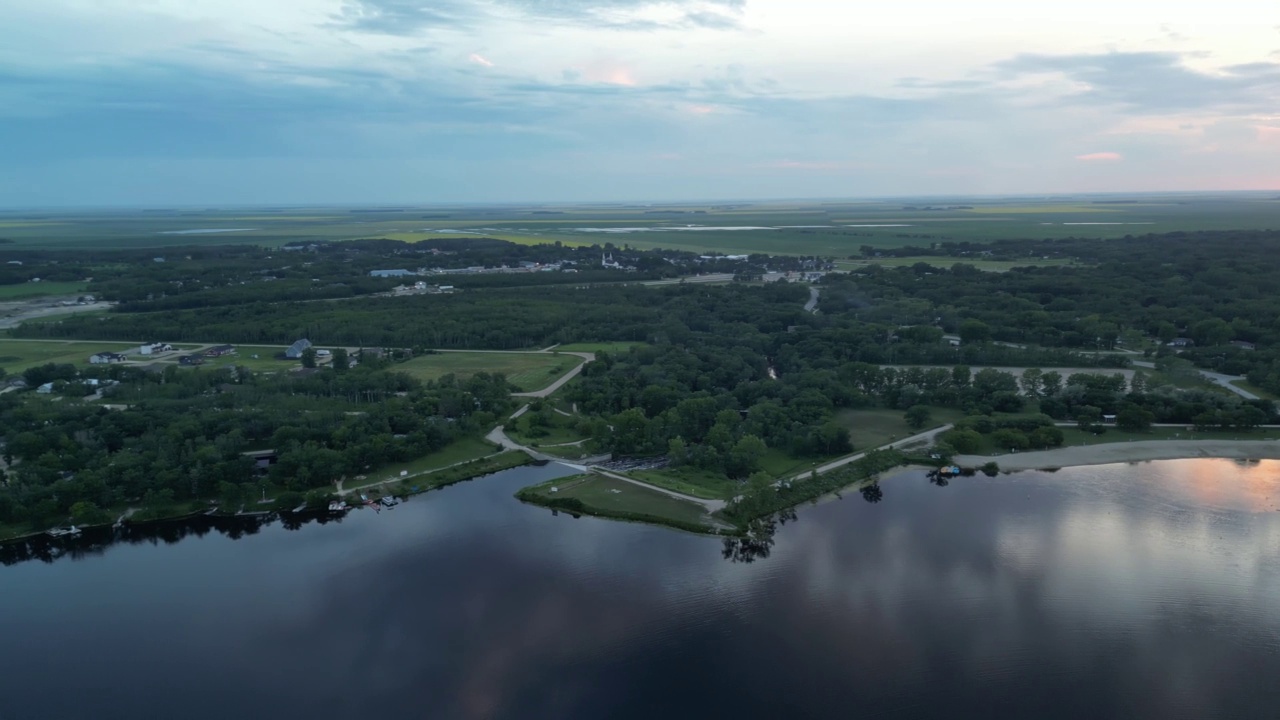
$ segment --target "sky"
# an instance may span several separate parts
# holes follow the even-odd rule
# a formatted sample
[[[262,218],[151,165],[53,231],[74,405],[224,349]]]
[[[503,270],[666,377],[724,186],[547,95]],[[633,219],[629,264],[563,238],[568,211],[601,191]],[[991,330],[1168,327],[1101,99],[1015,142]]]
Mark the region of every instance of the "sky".
[[[922,0],[411,0],[4,0],[0,5],[0,207],[631,201],[1280,189],[1280,3],[1251,0],[1045,0],[1037,2]]]

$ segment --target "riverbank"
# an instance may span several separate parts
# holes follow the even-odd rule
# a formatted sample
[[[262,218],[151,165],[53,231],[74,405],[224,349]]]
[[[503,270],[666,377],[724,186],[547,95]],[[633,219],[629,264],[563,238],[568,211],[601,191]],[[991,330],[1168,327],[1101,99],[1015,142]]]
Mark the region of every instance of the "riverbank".
[[[1206,458],[1241,459],[1280,459],[1280,440],[1239,441],[1233,440],[1151,440],[1083,446],[1067,447],[1048,450],[993,456],[960,455],[953,458],[954,463],[963,467],[977,468],[989,462],[996,462],[1003,471],[1015,471],[1162,460]]]

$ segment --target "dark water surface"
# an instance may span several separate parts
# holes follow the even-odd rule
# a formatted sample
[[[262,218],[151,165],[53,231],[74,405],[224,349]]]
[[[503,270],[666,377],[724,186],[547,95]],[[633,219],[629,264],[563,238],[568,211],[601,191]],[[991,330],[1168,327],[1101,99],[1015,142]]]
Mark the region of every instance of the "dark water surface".
[[[1280,464],[1195,460],[958,479],[940,488],[913,471],[884,481],[882,502],[865,503],[859,494],[799,509],[799,519],[780,528],[770,556],[747,564],[724,560],[722,541],[636,525],[552,515],[511,499],[518,486],[556,475],[557,468],[522,468],[417,498],[391,511],[353,513],[343,521],[288,530],[278,522],[236,540],[215,531],[174,542],[118,543],[99,553],[0,566],[0,718],[393,718],[1277,718],[1280,706]]]

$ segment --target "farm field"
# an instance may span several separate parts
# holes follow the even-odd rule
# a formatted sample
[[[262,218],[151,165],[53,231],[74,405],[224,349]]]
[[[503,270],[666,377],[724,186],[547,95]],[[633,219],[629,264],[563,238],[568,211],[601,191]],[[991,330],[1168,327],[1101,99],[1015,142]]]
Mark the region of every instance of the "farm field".
[[[0,368],[11,374],[17,374],[28,368],[49,363],[62,364],[73,364],[77,366],[89,366],[88,358],[95,353],[108,351],[119,352],[138,349],[138,344],[84,342],[78,341],[22,341],[0,338]]]
[[[1267,194],[1223,193],[1116,196],[1075,196],[1024,198],[965,198],[827,202],[756,202],[710,205],[596,205],[468,207],[299,208],[186,211],[0,212],[0,237],[10,242],[0,247],[0,255],[10,255],[26,249],[135,248],[221,244],[281,245],[292,242],[336,241],[377,237],[414,241],[430,238],[494,237],[524,244],[559,242],[572,245],[625,244],[638,248],[670,248],[702,252],[855,255],[863,245],[885,248],[953,241],[983,242],[1009,238],[1046,239],[1072,237],[1110,238],[1182,230],[1266,229],[1280,226],[1280,201]]]
[[[580,358],[570,355],[559,355],[548,353],[513,353],[447,352],[419,357],[396,366],[397,371],[405,372],[423,381],[436,380],[450,374],[463,378],[482,372],[497,373],[505,375],[510,383],[523,392],[531,392],[543,389],[581,362]]]

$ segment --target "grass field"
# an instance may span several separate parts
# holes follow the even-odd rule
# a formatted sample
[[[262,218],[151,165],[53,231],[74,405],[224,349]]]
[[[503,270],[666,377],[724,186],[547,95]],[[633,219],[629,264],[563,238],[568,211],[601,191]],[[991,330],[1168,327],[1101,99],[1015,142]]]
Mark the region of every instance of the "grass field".
[[[523,392],[531,392],[543,389],[580,363],[581,359],[575,356],[535,353],[513,353],[450,352],[422,356],[396,366],[395,370],[407,373],[424,381],[436,380],[450,374],[465,378],[480,372],[499,373],[505,375],[509,382]]]
[[[479,437],[470,437],[455,442],[436,452],[413,461],[387,466],[367,475],[365,481],[350,481],[343,486],[347,489],[368,486],[399,479],[401,472],[407,472],[410,477],[496,454],[501,449]]]
[[[850,429],[850,438],[857,452],[868,450],[923,432],[909,428],[905,420],[903,411],[884,409],[870,409],[868,410],[847,410],[838,414],[837,420]],[[925,430],[954,422],[966,416],[962,411],[948,408],[931,408],[932,421]]]
[[[1280,400],[1276,395],[1243,380],[1231,382],[1231,384],[1247,392],[1252,393],[1260,398],[1272,400]]]
[[[675,499],[661,493],[619,480],[596,475],[588,475],[556,480],[529,489],[545,498],[576,498],[586,506],[588,512],[595,511],[606,516],[612,513],[633,513],[690,524],[702,524],[706,522],[706,514],[703,507],[694,503]],[[551,487],[556,487],[559,491],[552,494]]]
[[[32,283],[28,282],[11,285],[0,285],[0,301],[61,295],[74,295],[83,292],[87,286],[84,282],[48,282]]]
[[[22,341],[0,338],[0,367],[12,374],[17,374],[30,367],[51,363],[60,364],[72,364],[78,366],[89,366],[88,358],[92,355],[103,351],[121,352],[139,348],[136,344],[46,341]]]
[[[722,473],[715,473],[690,467],[680,467],[655,470],[631,471],[623,474],[652,485],[695,497],[711,499],[727,499],[738,493],[740,488],[737,483],[729,479]]]
[[[563,352],[589,352],[594,353],[603,352],[607,352],[611,354],[624,354],[634,347],[641,347],[646,345],[646,343],[636,342],[602,342],[598,343],[575,343],[558,346],[556,349]]]
[[[1199,194],[949,199],[944,206],[920,199],[828,202],[763,202],[653,206],[593,205],[469,207],[296,208],[268,214],[261,210],[12,212],[0,213],[0,235],[13,242],[0,250],[36,247],[47,249],[94,247],[149,248],[186,245],[249,244],[276,246],[289,242],[337,241],[376,237],[403,239],[494,237],[524,244],[560,242],[573,245],[626,244],[642,249],[665,248],[733,253],[754,252],[851,256],[863,245],[894,247],[952,241],[982,242],[1008,238],[1045,239],[1071,237],[1109,238],[1181,230],[1226,230],[1280,228],[1280,207],[1271,194]],[[228,232],[176,235],[194,230],[232,230]],[[759,230],[717,229],[763,227]]]
[[[588,438],[574,429],[579,417],[567,417],[555,412],[550,412],[550,424],[541,429],[542,435],[535,434],[535,429],[532,424],[534,414],[526,413],[516,420],[507,424],[507,431],[510,436],[522,444],[534,447],[543,447],[549,445],[556,445],[580,441]]]
[[[299,360],[283,359],[276,357],[284,352],[285,347],[237,346],[237,354],[214,358],[209,358],[202,367],[211,368],[234,366],[244,367],[253,372],[285,372],[301,366]]]

